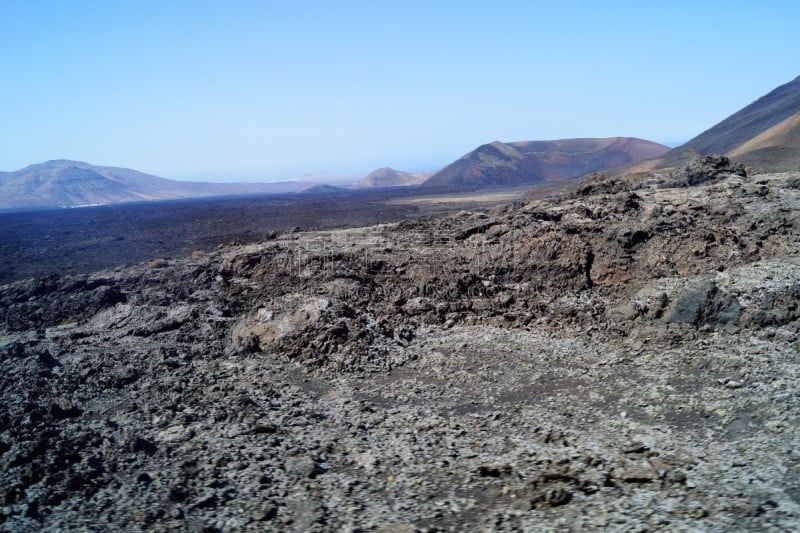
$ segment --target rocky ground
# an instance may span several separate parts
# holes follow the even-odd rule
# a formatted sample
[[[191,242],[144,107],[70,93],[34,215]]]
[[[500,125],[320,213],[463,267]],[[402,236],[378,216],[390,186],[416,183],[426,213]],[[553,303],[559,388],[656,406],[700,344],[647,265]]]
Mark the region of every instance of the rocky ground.
[[[743,168],[722,159],[707,158],[679,171],[634,182],[592,176],[572,194],[511,204],[493,210],[345,230],[285,234],[260,243],[96,273],[21,281],[0,287],[0,491],[0,529],[5,531],[62,530],[155,530],[436,531],[576,529],[644,530],[797,530],[800,526],[800,178],[796,173],[748,176]]]

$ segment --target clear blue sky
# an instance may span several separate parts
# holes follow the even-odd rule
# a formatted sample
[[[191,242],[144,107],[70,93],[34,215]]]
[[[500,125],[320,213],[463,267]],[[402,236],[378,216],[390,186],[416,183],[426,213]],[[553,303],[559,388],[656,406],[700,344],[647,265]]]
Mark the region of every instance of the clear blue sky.
[[[800,1],[781,1],[497,1],[220,1],[136,0],[70,1],[2,0],[0,4],[0,170],[12,170],[49,159],[66,158],[133,168],[175,179],[272,180],[321,171],[362,174],[382,165],[414,171],[440,167],[484,142],[618,135],[635,136],[675,145],[686,140],[779,85],[800,75]]]

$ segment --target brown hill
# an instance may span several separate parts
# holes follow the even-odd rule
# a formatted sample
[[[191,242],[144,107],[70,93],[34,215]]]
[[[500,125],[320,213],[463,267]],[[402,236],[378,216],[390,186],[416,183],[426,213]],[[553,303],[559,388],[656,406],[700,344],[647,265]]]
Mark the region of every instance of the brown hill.
[[[756,169],[763,171],[776,171],[800,169],[800,111],[746,142],[728,153],[730,157],[745,161]]]
[[[421,173],[415,174],[394,169],[387,167],[383,167],[372,172],[355,184],[355,188],[384,187],[391,187],[419,185],[432,175],[431,173]]]
[[[719,154],[734,158],[752,167],[757,171],[772,172],[794,170],[800,167],[800,76],[792,81],[777,88],[684,144],[672,150],[661,158],[629,167],[626,171],[643,171],[669,168],[682,165],[700,156]]]
[[[479,147],[435,174],[424,183],[424,187],[467,187],[514,186],[559,181],[596,171],[620,166],[645,159],[658,157],[670,150],[665,146],[638,138],[614,137],[610,138],[599,138],[567,139],[547,141],[527,141],[507,143],[496,141]]]

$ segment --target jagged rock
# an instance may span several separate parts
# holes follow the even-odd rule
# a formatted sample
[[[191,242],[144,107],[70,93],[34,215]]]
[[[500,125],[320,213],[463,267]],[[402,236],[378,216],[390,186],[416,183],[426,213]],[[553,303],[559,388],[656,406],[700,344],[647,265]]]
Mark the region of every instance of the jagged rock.
[[[658,480],[658,475],[650,469],[638,467],[629,467],[619,472],[614,476],[627,483],[649,483]]]
[[[402,306],[403,311],[407,314],[412,315],[419,315],[430,311],[434,309],[434,302],[429,298],[421,297],[417,297],[411,299]]]
[[[484,477],[500,477],[504,475],[511,475],[513,468],[508,464],[492,464],[490,465],[482,465],[478,467],[477,472],[479,476]]]
[[[592,194],[611,194],[620,192],[626,189],[626,184],[621,180],[617,178],[610,178],[605,174],[601,172],[594,172],[583,178],[580,184],[576,190],[576,193],[581,196],[586,196]]]
[[[308,329],[320,323],[324,312],[330,308],[331,301],[322,297],[311,297],[295,294],[275,300],[265,307],[260,307],[238,322],[232,329],[232,341],[235,347],[247,349],[257,348],[262,351],[267,351],[281,347],[283,341],[291,341]]]
[[[734,176],[745,178],[747,177],[747,172],[743,163],[731,161],[728,157],[717,155],[705,156],[669,174],[666,181],[662,186],[669,187],[680,187],[695,186],[727,177]]]
[[[741,315],[741,306],[735,297],[724,293],[712,282],[703,282],[683,289],[676,298],[667,320],[671,322],[684,323],[696,326],[704,324],[719,327],[729,324],[737,324]]]
[[[325,471],[317,462],[310,458],[305,456],[287,458],[285,464],[285,468],[287,472],[295,476],[303,478],[314,478]]]

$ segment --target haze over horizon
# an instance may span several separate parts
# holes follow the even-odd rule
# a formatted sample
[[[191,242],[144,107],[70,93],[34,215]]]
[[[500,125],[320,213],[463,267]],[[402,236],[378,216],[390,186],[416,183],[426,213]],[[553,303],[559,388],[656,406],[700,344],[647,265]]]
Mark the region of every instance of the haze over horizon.
[[[180,1],[168,2],[11,2],[0,7],[0,71],[6,81],[0,88],[0,172],[52,159],[75,159],[101,165],[125,167],[172,179],[272,181],[322,172],[358,176],[385,165],[413,172],[438,168],[485,142],[582,137],[636,136],[675,147],[777,86],[798,77],[795,21],[800,20],[800,4],[788,1],[645,4],[619,1],[599,4],[577,1],[553,5],[528,2],[436,4],[409,2],[395,5],[361,2],[285,4],[236,1],[223,4]]]

